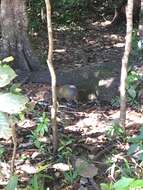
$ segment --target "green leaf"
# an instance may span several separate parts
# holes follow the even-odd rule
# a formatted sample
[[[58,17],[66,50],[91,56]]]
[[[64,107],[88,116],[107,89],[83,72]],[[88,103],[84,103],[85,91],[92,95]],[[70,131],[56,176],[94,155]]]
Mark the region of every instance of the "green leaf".
[[[22,95],[18,95],[10,93],[1,93],[0,96],[0,110],[1,112],[5,112],[11,114],[19,113],[20,112],[25,109],[25,105],[28,101],[28,98]]]
[[[129,188],[131,184],[132,183],[134,183],[132,182],[136,179],[123,177],[112,186],[116,189],[114,190],[129,190]]]
[[[141,153],[140,155],[139,153],[138,160],[139,160],[143,161],[143,153]]]
[[[22,90],[19,86],[21,85],[17,84],[12,84],[10,88],[9,87],[9,92],[16,94],[19,94]]]
[[[101,183],[100,186],[101,186],[101,190],[112,190],[113,188],[112,184]]]
[[[39,190],[38,180],[38,176],[36,175],[34,175],[32,179],[32,188],[35,190]]]
[[[128,88],[128,92],[130,96],[134,99],[136,96],[136,92],[135,88],[131,86],[131,87]]]
[[[134,181],[130,186],[130,188],[142,188],[143,186],[143,180],[142,179],[138,179]]]
[[[138,144],[132,144],[128,150],[128,155],[130,155],[134,153],[138,150],[139,146]]]
[[[11,56],[7,57],[2,60],[2,62],[7,63],[14,61],[14,58]]]
[[[7,85],[16,77],[16,73],[14,71],[10,66],[6,65],[0,65],[0,87],[3,87]]]
[[[18,182],[18,177],[17,176],[13,176],[9,179],[11,180],[9,181],[7,186],[5,190],[16,190],[16,189]]]
[[[143,137],[143,127],[142,127],[138,130],[140,131],[140,135],[142,135]]]
[[[9,139],[12,135],[11,127],[10,129],[9,127],[10,123],[9,125],[9,119],[7,115],[7,114],[0,112],[0,138]]]

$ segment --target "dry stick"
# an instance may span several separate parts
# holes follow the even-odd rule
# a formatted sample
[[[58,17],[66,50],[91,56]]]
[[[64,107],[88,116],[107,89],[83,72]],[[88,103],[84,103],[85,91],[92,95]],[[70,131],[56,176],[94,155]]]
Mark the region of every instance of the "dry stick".
[[[53,35],[52,31],[51,14],[51,7],[50,2],[49,0],[45,0],[46,7],[47,13],[47,28],[48,32],[49,46],[48,57],[47,62],[51,76],[51,81],[52,97],[52,105],[53,103],[51,110],[51,121],[53,133],[53,150],[54,154],[56,153],[58,145],[58,132],[56,119],[57,109],[57,103],[56,86],[56,75],[54,69],[52,60],[53,58]]]
[[[125,49],[124,54],[122,60],[121,76],[120,85],[120,125],[121,127],[125,127],[126,115],[126,85],[127,75],[128,61],[131,48],[132,33],[133,25],[133,0],[128,0],[126,11],[127,24],[126,31],[126,36]]]
[[[11,129],[12,127],[12,137],[14,148],[13,146],[13,151],[11,165],[11,175],[15,174],[14,173],[15,159],[16,153],[17,143],[16,130],[15,125],[16,124],[12,125]]]

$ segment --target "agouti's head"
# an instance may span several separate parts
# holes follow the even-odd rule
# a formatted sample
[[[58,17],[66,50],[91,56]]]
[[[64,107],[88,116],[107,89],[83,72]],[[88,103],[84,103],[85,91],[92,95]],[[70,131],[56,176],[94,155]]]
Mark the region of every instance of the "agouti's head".
[[[75,87],[77,86],[71,85],[64,85],[62,86],[58,86],[57,89],[57,97],[60,99],[64,98],[65,99],[68,101],[75,100],[77,100],[78,92],[77,88]]]

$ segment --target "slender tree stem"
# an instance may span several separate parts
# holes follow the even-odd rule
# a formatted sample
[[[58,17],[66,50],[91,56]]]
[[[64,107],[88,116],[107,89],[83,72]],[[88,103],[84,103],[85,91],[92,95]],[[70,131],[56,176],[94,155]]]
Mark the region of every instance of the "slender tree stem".
[[[14,172],[15,161],[16,153],[17,143],[16,130],[15,125],[16,124],[12,125],[12,137],[14,148],[13,146],[13,151],[11,165],[11,173],[13,176]]]
[[[126,84],[128,68],[128,61],[131,48],[132,33],[133,25],[133,0],[128,0],[126,11],[127,24],[126,31],[126,36],[125,49],[124,54],[122,60],[121,76],[120,87],[120,119],[120,123],[121,127],[125,127],[126,115]]]
[[[49,46],[48,57],[47,62],[51,76],[51,80],[52,96],[52,105],[53,103],[51,110],[51,121],[53,133],[53,150],[54,154],[56,153],[58,145],[58,132],[56,119],[57,109],[57,103],[56,86],[56,76],[55,71],[53,65],[53,34],[52,30],[51,13],[51,7],[50,2],[49,0],[45,0],[47,13],[47,28],[48,32]]]

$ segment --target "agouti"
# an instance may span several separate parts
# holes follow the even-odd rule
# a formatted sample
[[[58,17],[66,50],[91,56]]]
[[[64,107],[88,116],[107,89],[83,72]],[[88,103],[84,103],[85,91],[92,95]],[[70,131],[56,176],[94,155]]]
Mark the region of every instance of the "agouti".
[[[61,86],[58,86],[56,90],[57,90],[57,97],[58,99],[62,99],[62,98],[67,100],[68,101],[74,100],[75,102],[77,100],[78,92],[77,88],[75,87],[77,86],[71,85],[65,85]]]

